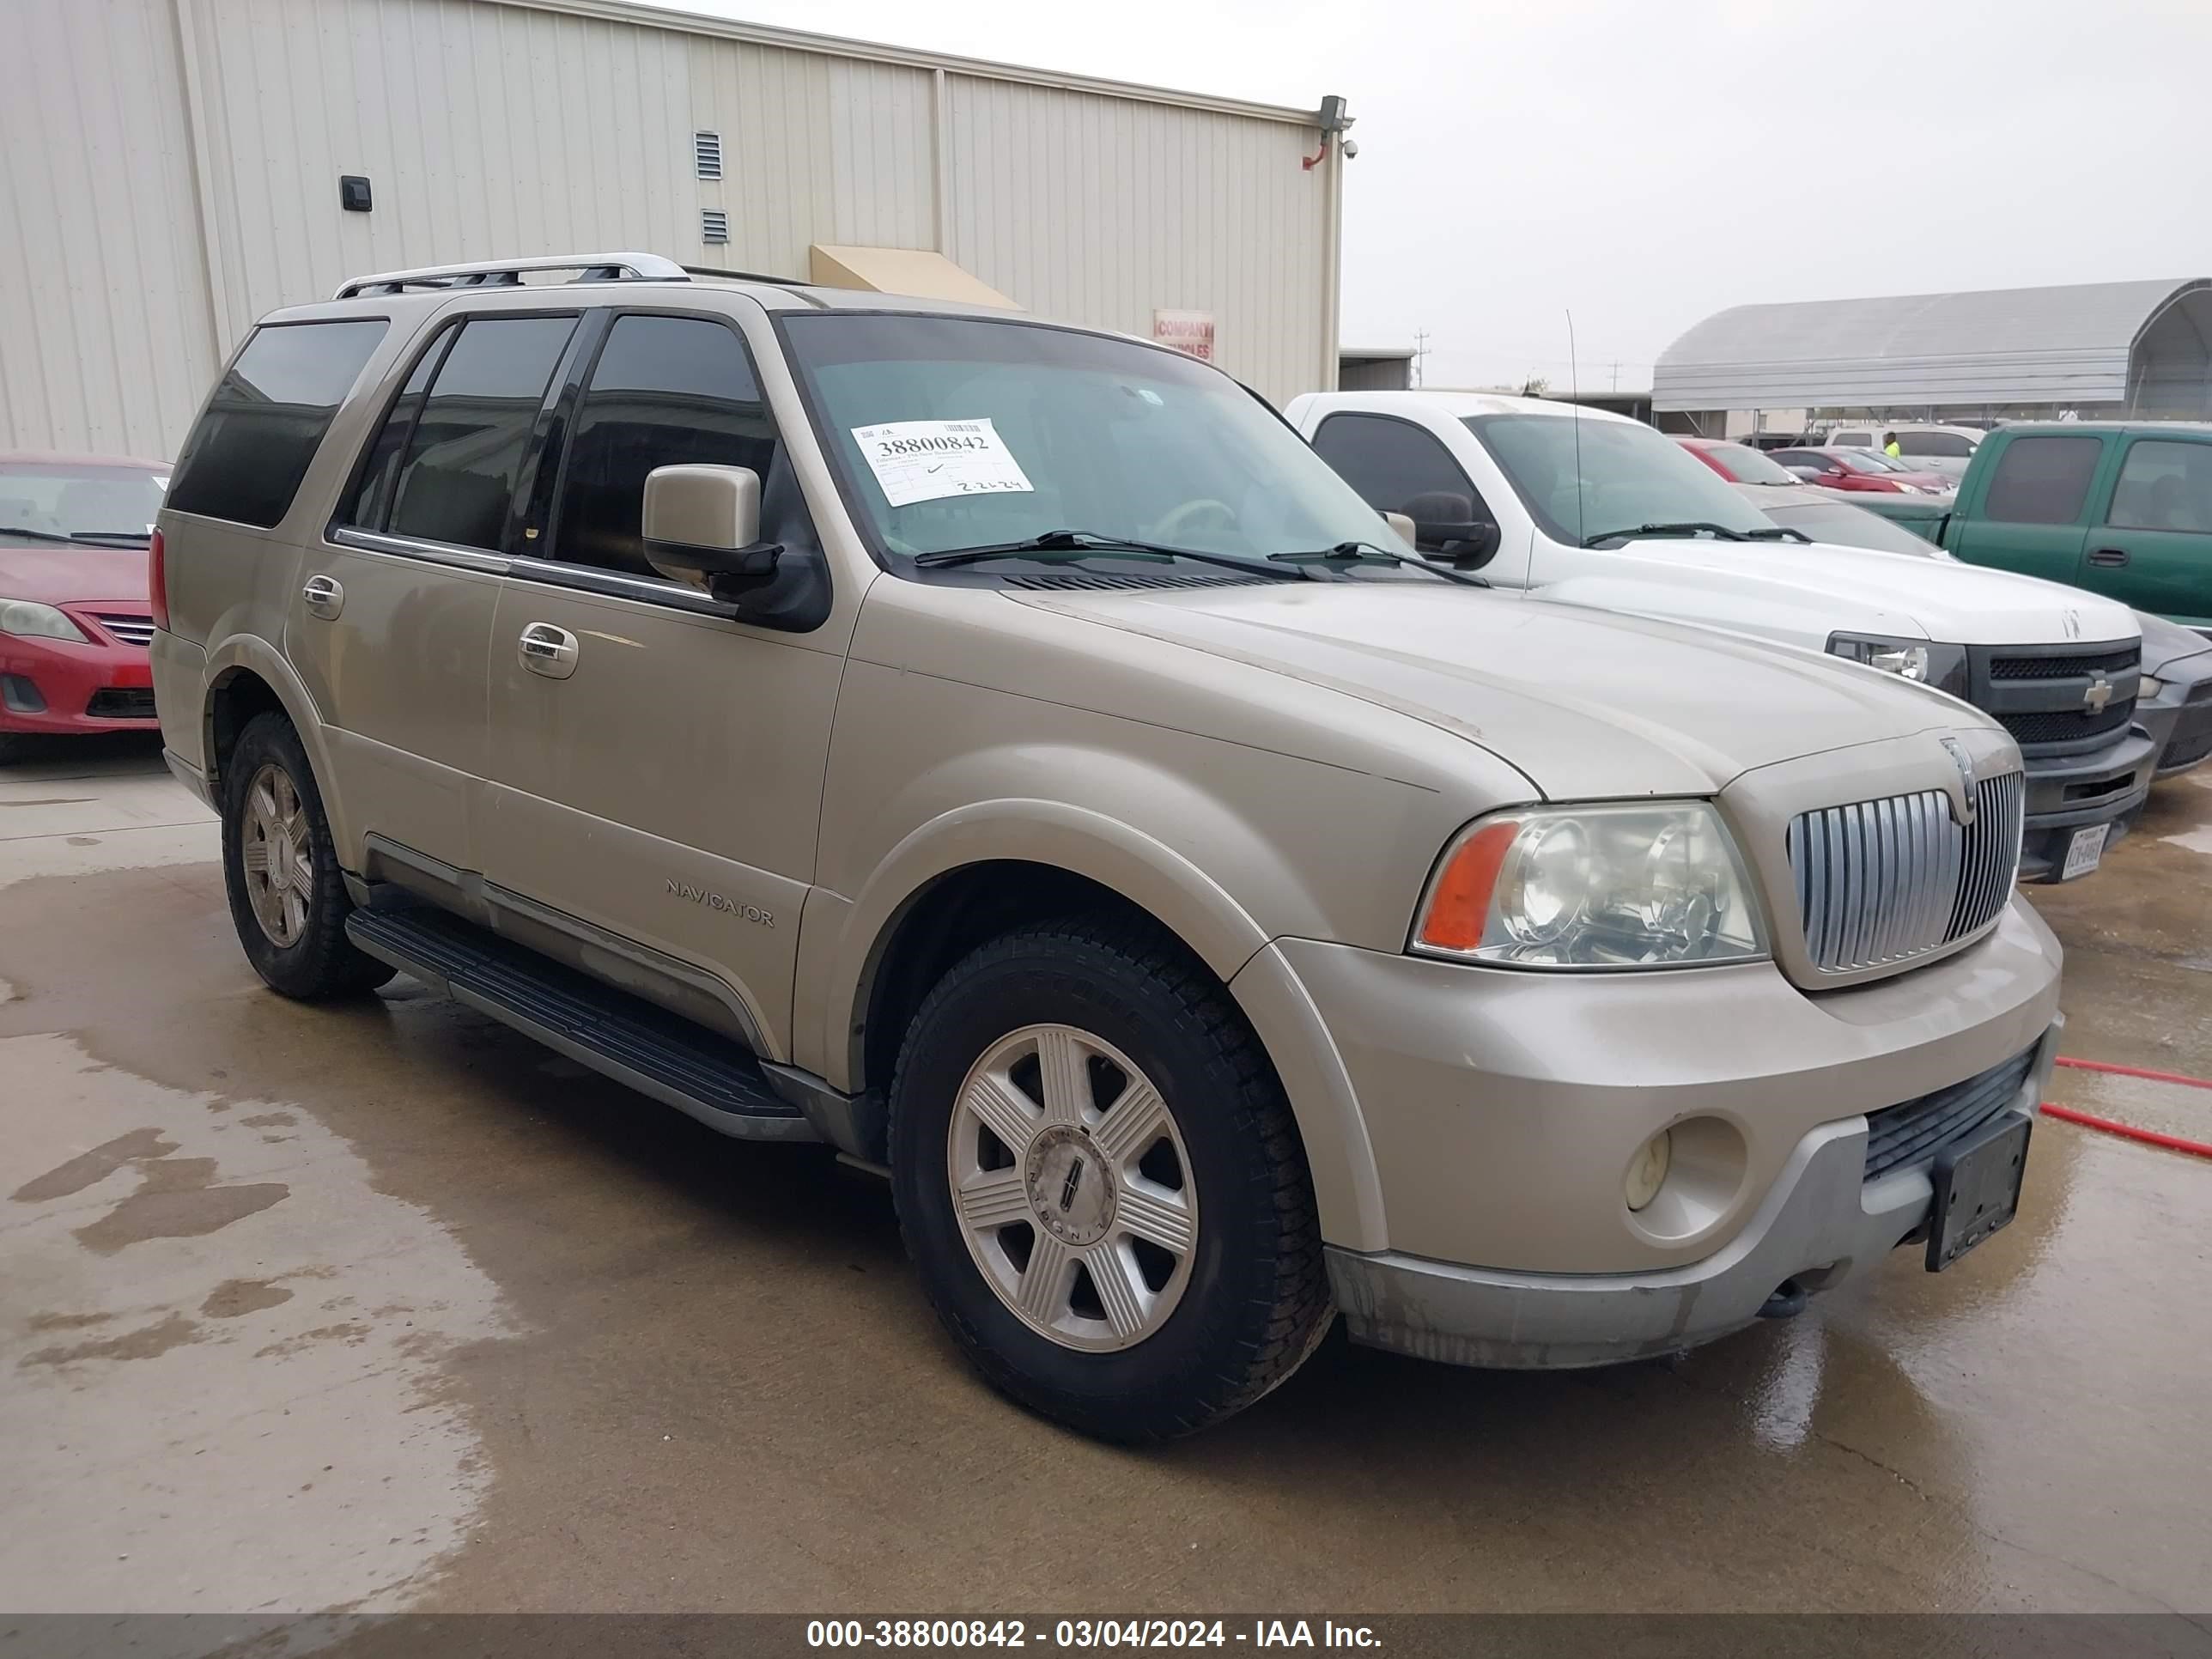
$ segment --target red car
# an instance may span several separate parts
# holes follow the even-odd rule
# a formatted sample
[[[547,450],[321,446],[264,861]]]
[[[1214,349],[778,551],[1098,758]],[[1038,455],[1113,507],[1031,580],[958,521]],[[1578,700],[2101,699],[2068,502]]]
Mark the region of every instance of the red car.
[[[1843,447],[1799,447],[1772,451],[1771,458],[1804,482],[1838,490],[1884,493],[1949,493],[1956,489],[1958,480],[1941,475],[1913,470],[1875,451]]]
[[[1777,463],[1769,455],[1747,445],[1728,441],[1694,437],[1677,437],[1678,443],[1727,481],[1739,484],[1798,486],[1804,481]]]
[[[0,760],[6,760],[21,734],[103,734],[157,731],[148,650],[154,628],[149,598],[148,550],[152,525],[167,483],[167,464],[133,459],[0,452]]]

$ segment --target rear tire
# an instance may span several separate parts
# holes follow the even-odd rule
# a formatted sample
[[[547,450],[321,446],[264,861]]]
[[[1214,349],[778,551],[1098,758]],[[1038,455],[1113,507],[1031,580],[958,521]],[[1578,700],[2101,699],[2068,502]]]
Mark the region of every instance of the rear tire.
[[[352,908],[313,771],[298,735],[287,718],[272,711],[249,721],[226,765],[222,853],[227,891],[236,931],[247,958],[269,987],[295,1000],[315,1000],[365,993],[389,981],[397,970],[355,948],[344,931]]]
[[[1290,1109],[1268,1059],[1224,988],[1176,941],[1148,924],[1079,919],[1015,932],[979,948],[949,971],[924,1002],[908,1030],[890,1091],[893,1183],[903,1236],[939,1316],[985,1379],[1024,1407],[1087,1434],[1120,1443],[1151,1443],[1192,1432],[1250,1405],[1292,1373],[1325,1334],[1333,1316],[1310,1176]]]

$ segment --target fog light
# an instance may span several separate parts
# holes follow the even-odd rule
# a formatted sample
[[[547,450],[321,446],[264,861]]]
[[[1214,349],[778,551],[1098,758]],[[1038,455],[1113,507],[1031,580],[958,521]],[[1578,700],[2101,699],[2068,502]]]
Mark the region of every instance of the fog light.
[[[38,714],[46,712],[47,706],[36,684],[25,676],[0,675],[0,702],[11,711],[22,714]]]
[[[1666,1179],[1671,1163],[1671,1132],[1663,1130],[1643,1145],[1632,1159],[1625,1180],[1625,1198],[1630,1212],[1640,1212],[1650,1204]]]

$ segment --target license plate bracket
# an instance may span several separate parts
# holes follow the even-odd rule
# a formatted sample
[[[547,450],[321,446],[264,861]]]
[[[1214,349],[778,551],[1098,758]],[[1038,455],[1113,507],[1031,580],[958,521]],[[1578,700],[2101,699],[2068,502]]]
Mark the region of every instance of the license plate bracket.
[[[1937,1155],[1931,1173],[1935,1195],[1928,1236],[1926,1270],[1940,1273],[2011,1222],[2017,1212],[2033,1121],[2026,1113],[2008,1109]]]
[[[2098,869],[2109,835],[2111,825],[2107,823],[2077,829],[2069,838],[2059,876],[2061,881],[2071,880]]]

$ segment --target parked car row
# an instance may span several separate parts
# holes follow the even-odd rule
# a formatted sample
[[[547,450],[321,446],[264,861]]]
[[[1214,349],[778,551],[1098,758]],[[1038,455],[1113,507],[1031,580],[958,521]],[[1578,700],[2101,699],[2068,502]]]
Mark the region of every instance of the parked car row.
[[[734,1138],[818,1141],[888,1176],[923,1289],[977,1370],[1013,1399],[1093,1435],[1137,1441],[1190,1431],[1249,1404],[1296,1369],[1339,1313],[1358,1340],[1455,1363],[1559,1368],[1669,1352],[1796,1310],[1906,1243],[1942,1271],[2011,1218],[2057,1031],[2058,948],[2014,882],[2084,874],[2142,800],[2156,749],[2137,726],[2144,635],[2126,605],[1945,556],[1814,539],[1788,515],[1849,504],[1793,483],[1735,486],[1648,427],[1545,402],[1441,393],[1319,394],[1276,416],[1213,368],[1150,343],[979,308],[695,274],[644,255],[385,272],[266,319],[240,343],[185,445],[149,550],[152,671],[170,769],[222,815],[224,878],[244,954],[271,988],[304,1000],[357,994],[404,971]]]

